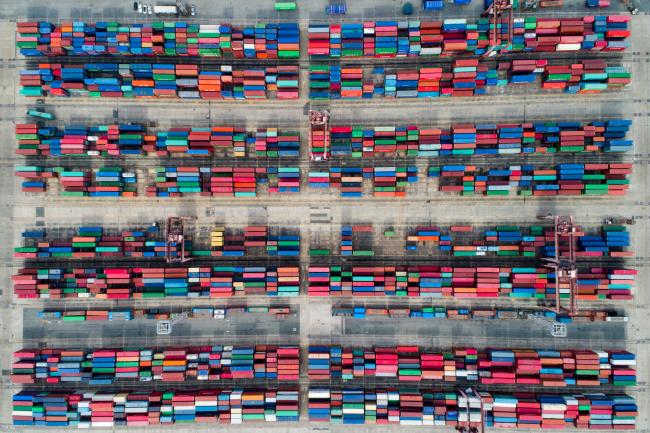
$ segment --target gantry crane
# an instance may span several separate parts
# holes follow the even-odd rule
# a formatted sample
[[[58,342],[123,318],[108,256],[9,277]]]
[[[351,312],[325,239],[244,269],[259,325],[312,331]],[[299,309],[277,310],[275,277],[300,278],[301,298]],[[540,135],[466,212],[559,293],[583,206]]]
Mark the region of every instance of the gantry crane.
[[[190,221],[195,218],[190,217],[169,217],[167,220],[166,231],[165,254],[166,263],[184,263],[192,259],[186,256],[185,245],[184,225],[186,221]],[[177,249],[172,250],[172,245],[180,245],[181,247],[180,255],[175,255],[171,252]]]
[[[492,0],[492,2],[484,11],[483,16],[489,16],[491,33],[489,40],[490,45],[483,56],[488,57],[495,56],[500,49],[509,47],[512,43],[513,37],[514,18],[513,13],[513,0]],[[504,26],[507,26],[507,32],[504,32]]]
[[[576,241],[577,229],[575,225],[573,216],[569,216],[547,215],[541,219],[550,220],[554,222],[554,257],[543,259],[545,266],[555,271],[555,312],[560,313],[564,312],[572,316],[576,315],[578,311],[578,306],[577,302],[578,294],[578,283],[576,259]],[[560,291],[560,286],[567,286],[569,289],[569,306],[567,310],[563,308]],[[561,244],[567,246],[568,251],[561,255],[560,248]]]
[[[483,398],[476,390],[470,387],[465,389],[458,389],[458,393],[465,399],[465,407],[467,415],[467,421],[461,421],[459,412],[458,424],[456,426],[456,430],[460,433],[484,433],[485,429],[485,410]],[[478,425],[473,425],[471,418],[471,400],[473,397],[479,403],[480,415],[480,419]]]
[[[310,159],[314,161],[320,161],[329,159],[330,135],[330,127],[329,120],[330,114],[328,110],[318,111],[314,110],[310,110],[309,114],[310,128],[309,140],[310,150]],[[319,136],[322,131],[323,135],[322,140],[315,146],[324,148],[322,154],[313,152],[315,143],[314,142],[315,131]]]

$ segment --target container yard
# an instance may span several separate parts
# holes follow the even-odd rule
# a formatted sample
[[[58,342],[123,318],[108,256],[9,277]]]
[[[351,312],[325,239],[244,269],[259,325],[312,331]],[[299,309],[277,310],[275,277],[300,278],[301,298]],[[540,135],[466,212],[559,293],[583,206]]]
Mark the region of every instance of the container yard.
[[[136,2],[7,0],[0,11],[0,130],[2,134],[0,230],[0,432],[41,433],[89,429],[102,433],[246,432],[299,433],[459,432],[464,433],[612,430],[650,431],[650,330],[650,299],[646,285],[650,278],[650,144],[650,3],[642,0],[605,0],[249,1]]]

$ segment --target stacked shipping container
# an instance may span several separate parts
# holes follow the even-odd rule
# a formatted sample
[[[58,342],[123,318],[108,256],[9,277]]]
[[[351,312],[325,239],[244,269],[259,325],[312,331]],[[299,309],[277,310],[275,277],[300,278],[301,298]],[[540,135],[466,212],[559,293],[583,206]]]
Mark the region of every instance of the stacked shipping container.
[[[241,157],[299,157],[299,134],[294,131],[280,131],[276,128],[259,128],[253,132],[242,127],[218,126],[201,128],[177,127],[164,131],[150,131],[144,124],[126,124],[87,126],[66,126],[60,129],[54,126],[40,126],[36,124],[16,124],[17,154],[28,156],[74,156],[78,155],[97,156],[117,156],[146,155],[160,157],[185,155],[192,156],[209,156],[216,153],[224,153],[228,156]]]
[[[290,388],[282,389],[255,389],[205,389],[194,391],[176,391],[172,390],[158,391],[22,391],[14,395],[12,399],[13,410],[12,415],[14,425],[19,426],[97,428],[106,428],[118,426],[139,427],[151,425],[160,425],[204,423],[235,424],[257,421],[276,422],[297,421],[299,417],[298,391]]]
[[[106,56],[186,56],[252,58],[262,59],[299,58],[299,28],[297,23],[258,24],[241,28],[225,24],[218,25],[190,23],[182,21],[133,24],[126,25],[115,22],[86,23],[77,21],[58,24],[40,21],[41,22],[18,22],[16,44],[23,56],[85,56],[89,55]]]
[[[208,346],[181,348],[151,349],[130,349],[126,350],[106,349],[97,350],[48,348],[44,349],[23,349],[14,353],[11,378],[13,383],[30,384],[41,382],[52,384],[63,382],[86,383],[94,385],[106,385],[123,380],[178,382],[194,380],[217,380],[262,378],[293,382],[299,378],[299,348],[295,346]]]
[[[123,299],[135,298],[140,299],[174,297],[206,297],[215,298],[246,295],[287,296],[298,296],[300,287],[299,268],[294,266],[213,266],[215,267],[121,268],[81,268],[75,269],[53,268],[22,268],[13,276],[15,295],[20,298],[37,298],[50,299],[73,298]]]
[[[331,313],[335,316],[351,317],[359,319],[364,319],[368,316],[376,317],[397,318],[403,319],[407,318],[465,320],[530,320],[531,316],[561,323],[607,321],[625,321],[627,316],[619,316],[614,311],[591,310],[582,310],[572,317],[564,313],[558,314],[553,311],[544,311],[521,308],[516,309],[500,308],[468,308],[462,307],[458,308],[439,306],[411,308],[394,307],[390,308],[372,307],[334,307]]]
[[[565,93],[593,93],[624,86],[630,83],[631,73],[622,65],[608,65],[606,61],[598,60],[584,60],[577,63],[550,65],[547,60],[513,60],[509,62],[503,61],[491,64],[475,59],[455,60],[452,67],[422,66],[415,69],[393,68],[376,68],[370,69],[354,65],[345,66],[337,65],[310,65],[310,99],[352,99],[380,97],[395,98],[430,98],[460,96],[478,96],[488,94],[488,87],[498,87],[536,84],[541,75],[541,89],[563,89]]]
[[[625,138],[631,124],[631,120],[617,120],[586,122],[540,122],[489,124],[456,124],[448,128],[424,128],[413,125],[364,127],[365,126],[331,126],[330,131],[330,153],[332,157],[344,157],[361,158],[397,154],[415,157],[490,155],[574,153],[623,152],[632,150],[633,142]],[[311,153],[323,155],[322,147],[318,149],[311,148]]]
[[[31,259],[51,257],[62,258],[127,257],[134,258],[164,258],[168,252],[172,257],[181,257],[181,246],[175,242],[168,242],[160,233],[156,225],[144,230],[126,231],[112,235],[104,231],[103,226],[85,226],[78,229],[76,236],[59,239],[46,240],[45,230],[24,231],[22,236],[25,240],[24,246],[14,248],[14,257]],[[186,238],[184,243],[186,255],[192,256],[241,257],[249,255],[259,255],[260,249],[264,250],[263,255],[276,256],[298,256],[300,246],[300,237],[293,232],[284,234],[271,234],[267,226],[248,226],[243,228],[243,235],[221,226],[218,245],[212,243],[208,246],[194,245],[192,241]]]
[[[455,267],[415,265],[411,266],[326,266],[310,265],[308,272],[308,296],[399,296],[422,297],[489,298],[505,297],[524,299],[555,299],[556,289],[554,274],[549,269],[530,267]],[[578,270],[578,291],[577,298],[582,301],[609,300],[632,300],[632,290],[637,272],[631,269],[617,269],[591,268]],[[570,292],[569,287],[562,284],[559,288],[561,298],[567,298]]]
[[[366,57],[449,56],[468,54],[481,55],[487,53],[493,33],[506,33],[506,29],[498,22],[496,30],[488,18],[482,18],[475,22],[469,22],[465,19],[445,19],[441,21],[368,21],[361,23],[334,23],[326,24],[310,23],[308,29],[308,53],[313,57],[340,58]],[[512,44],[501,48],[501,52],[621,51],[629,47],[629,16],[612,16],[585,16],[581,18],[540,18],[531,16],[514,18]]]
[[[380,347],[372,349],[357,349],[338,346],[310,346],[308,356],[309,380],[325,380],[336,379],[349,380],[371,376],[379,378],[395,378],[401,381],[415,382],[430,381],[459,382],[463,381],[480,383],[486,385],[539,385],[547,387],[580,386],[632,386],[636,384],[635,355],[625,351],[558,350],[512,349],[493,349],[457,348],[446,351],[428,351],[415,346]]]
[[[429,166],[428,176],[439,178],[439,191],[452,192],[467,195],[505,196],[514,191],[519,195],[529,196],[588,195],[624,195],[631,184],[627,176],[632,173],[632,163],[605,163],[599,164],[577,163],[575,164],[560,164],[556,166],[530,165],[519,165],[500,168],[492,168],[488,166],[458,165]]]
[[[362,389],[350,388],[336,389],[311,387],[309,391],[309,420],[314,421],[324,421],[339,424],[392,424],[454,427],[460,425],[479,427],[481,420],[481,402],[485,411],[485,426],[499,428],[532,428],[553,429],[573,427],[584,429],[619,429],[634,430],[638,409],[634,399],[628,395],[584,394],[562,394],[506,393],[494,394],[483,392],[479,396],[464,397],[457,392],[443,392],[432,390]]]
[[[39,317],[48,322],[109,321],[128,321],[137,319],[144,320],[168,320],[176,317],[182,313],[171,313],[157,308],[137,309],[78,309],[74,310],[66,309],[49,308],[38,313]],[[203,307],[193,307],[188,314],[188,319],[224,319],[231,314],[249,313],[254,314],[267,314],[279,319],[284,319],[292,310],[286,307],[246,306],[238,307],[234,306],[225,308]]]
[[[68,65],[41,63],[37,69],[22,70],[20,73],[21,95],[30,97],[53,96],[114,97],[137,98],[228,99],[242,100],[249,99],[298,99],[298,66],[261,67],[252,69],[237,69],[227,65],[213,67],[188,64],[151,64],[147,63],[129,64],[105,63],[91,63],[76,65]]]

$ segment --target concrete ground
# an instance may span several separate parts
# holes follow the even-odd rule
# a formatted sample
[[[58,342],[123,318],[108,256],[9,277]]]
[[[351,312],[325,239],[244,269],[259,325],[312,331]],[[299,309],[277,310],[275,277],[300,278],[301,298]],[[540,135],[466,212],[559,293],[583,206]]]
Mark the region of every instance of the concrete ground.
[[[633,19],[632,48],[620,59],[633,71],[633,84],[621,92],[596,95],[530,94],[447,100],[408,100],[332,101],[330,108],[334,124],[396,125],[405,123],[439,127],[460,122],[553,119],[593,119],[623,117],[634,119],[631,135],[636,149],[624,158],[635,163],[631,189],[625,197],[529,199],[513,196],[506,198],[463,198],[437,193],[434,182],[420,180],[404,200],[365,197],[361,200],[349,200],[303,186],[299,195],[260,196],[254,200],[189,198],[180,199],[86,200],[65,199],[52,194],[28,196],[20,192],[19,182],[13,175],[13,165],[23,165],[23,158],[14,156],[14,124],[26,121],[23,112],[35,102],[18,96],[18,72],[26,63],[15,55],[13,21],[28,19],[62,20],[66,19],[143,21],[132,12],[130,1],[111,2],[95,1],[93,7],[67,0],[45,5],[36,0],[9,1],[0,9],[0,151],[0,226],[0,262],[0,372],[0,431],[37,431],[11,427],[11,395],[19,389],[8,382],[12,350],[44,344],[67,347],[95,347],[205,343],[261,344],[270,343],[298,344],[323,343],[364,346],[404,343],[443,348],[455,345],[550,348],[584,347],[594,349],[625,348],[638,354],[638,387],[624,391],[636,397],[639,405],[638,432],[650,431],[648,387],[650,376],[650,334],[643,324],[650,318],[647,284],[650,264],[650,193],[649,189],[650,137],[650,47],[650,2],[636,0],[645,12]],[[431,305],[431,299],[392,300],[310,299],[305,295],[281,301],[293,310],[287,319],[242,315],[221,321],[193,320],[176,326],[172,337],[155,336],[155,321],[85,324],[82,328],[66,323],[43,323],[35,314],[42,308],[56,306],[157,307],[156,302],[122,301],[107,305],[98,301],[50,302],[13,299],[10,277],[23,263],[12,258],[12,247],[18,244],[22,230],[33,227],[73,227],[83,224],[140,227],[172,215],[195,216],[197,226],[261,224],[297,228],[303,241],[301,267],[306,268],[308,240],[323,240],[335,246],[340,224],[370,224],[403,228],[426,224],[457,224],[492,225],[499,223],[533,224],[537,215],[549,213],[574,215],[579,224],[596,226],[606,217],[635,217],[637,223],[631,227],[635,257],[625,263],[640,269],[634,302],[615,303],[631,320],[626,324],[587,323],[570,325],[567,339],[553,339],[536,322],[465,322],[375,318],[363,320],[331,316],[331,308],[349,301],[357,305]],[[56,114],[58,123],[92,123],[126,121],[154,121],[157,127],[221,124],[283,127],[301,131],[303,145],[307,142],[307,111],[310,105],[305,95],[307,79],[303,75],[301,100],[292,102],[270,101],[255,103],[46,99],[45,109]],[[299,2],[298,13],[278,14],[272,10],[272,2],[195,0],[200,18],[240,23],[266,19],[297,20],[305,27],[309,20],[324,20],[324,0]],[[394,17],[402,2],[364,0],[348,3],[347,20]],[[292,424],[264,424],[265,433],[325,431],[342,432],[348,427],[304,422]],[[565,0],[565,9],[541,10],[538,15],[584,15],[581,1]],[[446,7],[444,17],[477,16],[477,0],[471,8]],[[203,300],[176,300],[163,303],[177,307],[209,304]],[[131,432],[177,432],[175,426],[127,430]],[[261,306],[279,301],[254,296],[245,302]],[[386,432],[386,426],[355,427],[355,432]],[[299,163],[303,170],[319,168],[308,161],[305,150]],[[142,169],[154,163],[146,159],[124,161]],[[480,305],[472,301],[444,300],[444,305]],[[219,426],[222,431],[249,431],[245,426]],[[237,305],[242,299],[219,301],[218,306]],[[209,431],[210,426],[192,426],[193,431]],[[612,307],[610,303],[595,303],[594,308]],[[512,301],[500,301],[488,305],[513,305]],[[400,431],[423,431],[419,428],[399,427]],[[388,165],[390,160],[378,159],[377,164]],[[419,17],[437,17],[417,11]],[[612,10],[622,9],[615,1]],[[515,303],[530,308],[528,302]]]

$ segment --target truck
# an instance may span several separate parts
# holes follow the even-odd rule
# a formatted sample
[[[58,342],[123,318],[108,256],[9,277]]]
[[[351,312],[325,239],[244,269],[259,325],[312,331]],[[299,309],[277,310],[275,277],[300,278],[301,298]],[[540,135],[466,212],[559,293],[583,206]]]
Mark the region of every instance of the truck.
[[[178,9],[176,5],[159,5],[157,4],[153,6],[153,10],[156,15],[178,15]]]
[[[296,10],[297,6],[295,1],[288,1],[284,2],[280,1],[276,1],[274,7],[276,11],[291,11]]]
[[[34,109],[26,110],[26,114],[33,117],[37,117],[45,119],[50,120],[54,119],[54,115],[46,112],[39,111]]]

